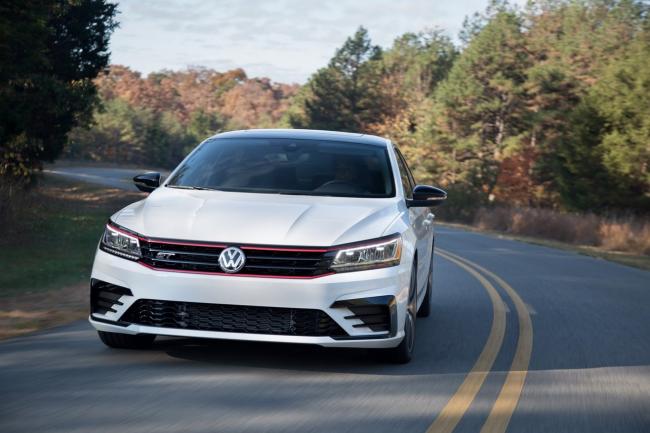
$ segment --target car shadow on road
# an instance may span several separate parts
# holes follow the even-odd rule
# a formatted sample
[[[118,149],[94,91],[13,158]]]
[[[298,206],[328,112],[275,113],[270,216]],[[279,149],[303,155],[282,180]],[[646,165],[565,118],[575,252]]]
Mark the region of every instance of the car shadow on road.
[[[419,345],[417,344],[414,359],[408,364],[399,365],[393,363],[383,355],[381,350],[373,349],[334,348],[303,344],[274,343],[186,338],[157,338],[152,350],[163,352],[174,358],[220,366],[240,366],[284,370],[393,375],[464,374],[469,369],[481,346],[474,348],[466,363],[453,362],[447,351],[448,345],[445,341],[448,336],[441,324],[445,319],[441,316],[424,319],[418,330]],[[435,344],[427,344],[427,342],[438,342]]]
[[[367,374],[411,375],[436,373],[436,364],[429,362],[418,362],[416,357],[411,363],[404,365],[393,364],[378,351],[368,349],[328,348],[314,345],[215,340],[177,338],[175,339],[161,339],[155,343],[153,350],[159,350],[174,358],[220,366],[229,366],[301,371]]]

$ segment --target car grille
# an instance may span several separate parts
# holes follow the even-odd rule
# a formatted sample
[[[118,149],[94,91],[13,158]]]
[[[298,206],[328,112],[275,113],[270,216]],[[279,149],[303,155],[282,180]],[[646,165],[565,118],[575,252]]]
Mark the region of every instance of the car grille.
[[[362,306],[350,306],[348,307],[353,314],[345,317],[345,319],[359,319],[362,323],[353,325],[354,328],[359,328],[366,327],[375,332],[381,331],[386,332],[390,331],[390,315],[388,305],[364,305]]]
[[[237,274],[261,276],[270,276],[304,278],[311,278],[328,274],[332,272],[329,268],[334,255],[326,249],[307,248],[303,249],[279,248],[252,246],[239,246],[244,252],[246,256],[246,264]],[[219,255],[227,246],[220,245],[181,243],[175,243],[151,240],[141,240],[140,244],[142,252],[142,263],[152,268],[179,271],[225,274],[218,263]]]
[[[395,300],[394,296],[376,296],[376,297],[342,300],[337,301],[330,307],[335,308],[346,308],[353,314],[343,317],[348,320],[357,320],[361,322],[351,325],[355,328],[367,328],[374,332],[395,333],[396,317],[394,316],[395,308]]]
[[[120,321],[148,326],[226,332],[303,336],[343,336],[348,335],[336,322],[323,311],[312,309],[301,309],[213,304],[141,299],[133,304],[121,317]]]
[[[117,312],[114,307],[124,305],[120,300],[120,298],[125,295],[132,296],[132,292],[127,288],[122,287],[99,280],[91,279],[91,286],[90,305],[91,313],[101,314],[105,314],[109,312]]]

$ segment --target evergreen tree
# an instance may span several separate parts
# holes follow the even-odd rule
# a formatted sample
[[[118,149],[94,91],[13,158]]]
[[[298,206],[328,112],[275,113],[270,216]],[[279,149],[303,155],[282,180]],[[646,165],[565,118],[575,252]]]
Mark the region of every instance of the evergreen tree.
[[[217,116],[209,114],[202,110],[197,110],[191,114],[187,131],[190,136],[192,136],[197,143],[217,133],[224,126],[222,122],[220,122]]]
[[[650,210],[650,45],[647,32],[642,34],[625,50],[625,54],[605,68],[599,81],[592,87],[570,119],[570,127],[558,154],[558,181],[564,202],[571,208],[586,210],[633,207],[639,209]]]
[[[293,127],[347,131],[364,131],[364,126],[381,116],[382,110],[379,81],[381,74],[378,63],[381,56],[381,48],[372,44],[366,29],[360,27],[353,36],[348,38],[330,61],[328,66],[316,72],[309,80],[301,116],[294,116],[289,119]]]
[[[613,185],[617,183],[602,165],[600,152],[601,114],[592,105],[593,98],[589,96],[594,85],[599,86],[609,64],[618,61],[637,37],[647,11],[641,3],[628,0],[603,2],[599,1],[582,2],[558,0],[548,0],[530,5],[524,16],[527,23],[526,44],[533,61],[527,72],[528,105],[533,116],[528,133],[529,144],[535,151],[534,173],[535,181],[539,186],[538,203],[558,205],[570,208],[596,208],[613,205],[603,196],[608,192],[596,187],[600,185]],[[611,103],[603,100],[604,106]]]
[[[511,12],[499,12],[471,41],[453,66],[446,81],[439,86],[435,95],[436,107],[434,122],[434,136],[441,150],[451,156],[456,174],[451,182],[466,182],[480,189],[487,195],[492,194],[498,176],[501,162],[507,154],[508,150],[517,146],[521,135],[529,124],[525,90],[526,72],[529,60],[525,47],[519,16]]]
[[[418,33],[407,33],[397,38],[390,49],[384,52],[381,62],[383,73],[381,81],[383,116],[375,120],[368,128],[372,133],[389,138],[401,148],[405,156],[409,161],[416,177],[420,182],[441,183],[438,168],[444,166],[437,163],[441,155],[436,152],[427,136],[427,118],[431,110],[431,98],[436,88],[446,77],[457,55],[457,51],[450,39],[439,30],[430,30]]]
[[[108,40],[116,24],[114,20],[116,5],[103,0],[66,1],[48,0],[5,0],[0,5],[0,113],[0,175],[5,181],[20,178],[28,178],[34,169],[39,167],[43,160],[51,161],[59,155],[71,128],[90,119],[97,92],[92,80],[108,63]]]

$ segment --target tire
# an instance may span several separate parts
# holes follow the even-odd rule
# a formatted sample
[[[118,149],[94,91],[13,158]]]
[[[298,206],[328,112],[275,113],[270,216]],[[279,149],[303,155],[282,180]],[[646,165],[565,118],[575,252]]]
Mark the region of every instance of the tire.
[[[415,345],[416,328],[417,290],[417,264],[415,261],[411,275],[409,299],[409,304],[407,308],[407,312],[404,324],[404,328],[405,334],[403,339],[399,345],[394,348],[385,349],[385,355],[390,362],[398,364],[404,364],[410,362],[413,356]]]
[[[433,286],[433,262],[431,262],[427,281],[426,293],[423,301],[417,313],[417,317],[425,318],[430,316],[431,310],[431,301]]]
[[[145,349],[150,348],[157,335],[145,334],[131,335],[127,334],[115,333],[100,331],[98,331],[99,337],[104,344],[110,348],[129,349]]]

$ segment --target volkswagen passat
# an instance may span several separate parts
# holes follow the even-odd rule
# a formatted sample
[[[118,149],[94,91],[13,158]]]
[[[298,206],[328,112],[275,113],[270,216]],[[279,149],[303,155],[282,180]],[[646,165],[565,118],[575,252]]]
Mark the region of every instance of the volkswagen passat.
[[[151,195],[115,213],[108,222],[96,253],[91,280],[91,322],[106,346],[122,348],[141,348],[151,344],[157,335],[295,343],[378,349],[398,362],[410,361],[414,348],[416,316],[429,315],[432,288],[433,218],[430,208],[447,198],[444,190],[416,184],[401,153],[389,140],[369,135],[303,130],[252,130],[222,133],[203,141],[162,183],[159,173],[147,173],[133,178],[137,187]]]

